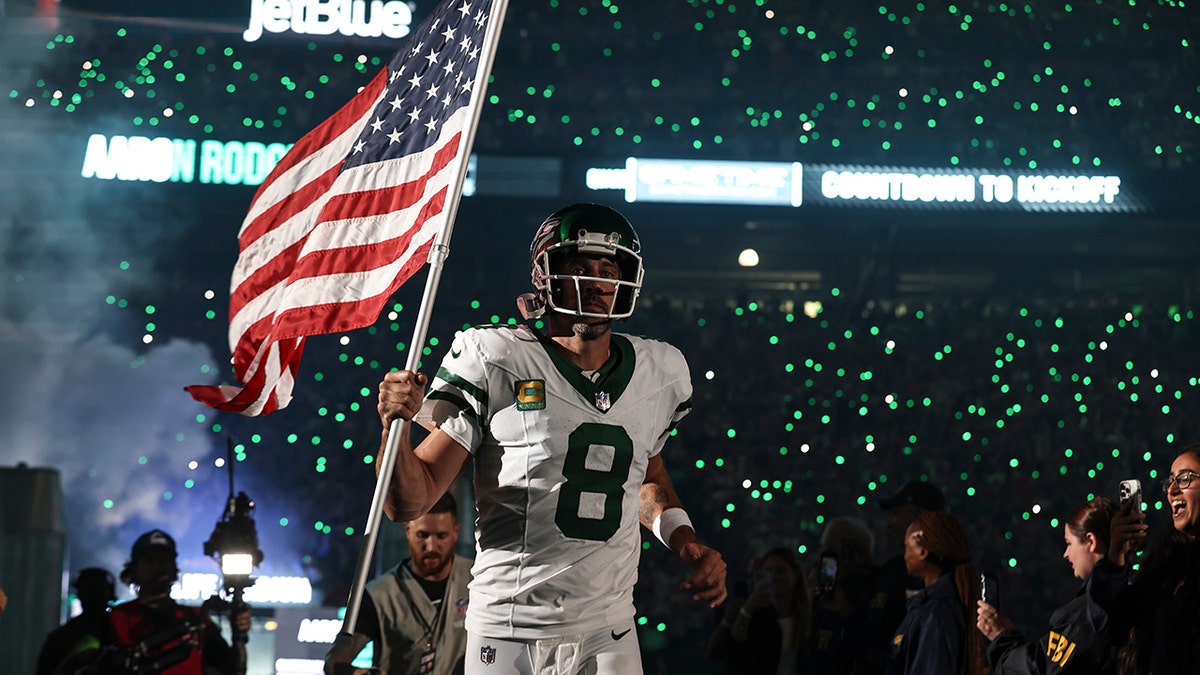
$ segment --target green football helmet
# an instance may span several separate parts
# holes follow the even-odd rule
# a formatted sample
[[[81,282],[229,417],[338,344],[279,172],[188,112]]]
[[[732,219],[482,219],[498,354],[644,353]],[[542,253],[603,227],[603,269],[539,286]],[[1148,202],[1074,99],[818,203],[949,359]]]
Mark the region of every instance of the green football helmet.
[[[599,204],[579,203],[562,208],[550,215],[539,228],[531,244],[530,257],[532,280],[536,295],[527,314],[538,316],[546,309],[574,316],[595,318],[622,319],[631,316],[641,288],[644,273],[637,234],[626,218],[614,209]],[[616,284],[616,296],[609,311],[605,313],[563,308],[556,303],[566,285],[574,284],[576,295],[580,294],[580,281],[605,281]],[[622,272],[619,281],[553,273],[557,257],[572,253],[605,256],[615,261]]]

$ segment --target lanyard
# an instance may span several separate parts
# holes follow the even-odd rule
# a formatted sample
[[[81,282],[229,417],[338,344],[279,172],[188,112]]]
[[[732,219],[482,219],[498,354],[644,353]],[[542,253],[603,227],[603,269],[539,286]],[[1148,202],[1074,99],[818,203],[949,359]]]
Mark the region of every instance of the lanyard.
[[[418,619],[425,631],[423,637],[427,639],[426,650],[432,649],[435,632],[440,627],[449,600],[447,596],[450,591],[451,585],[448,577],[443,593],[443,597],[436,610],[432,622],[428,621],[415,601],[411,593],[402,570],[407,570],[410,576],[415,578],[415,574],[409,566],[409,561],[405,560],[397,571],[397,581],[408,602],[413,615]]]

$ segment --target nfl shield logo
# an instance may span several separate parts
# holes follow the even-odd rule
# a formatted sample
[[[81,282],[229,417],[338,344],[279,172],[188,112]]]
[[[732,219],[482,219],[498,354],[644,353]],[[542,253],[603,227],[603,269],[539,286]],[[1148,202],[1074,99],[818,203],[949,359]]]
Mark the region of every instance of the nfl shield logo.
[[[607,412],[611,406],[610,396],[608,392],[597,392],[595,396],[595,406],[602,412]]]
[[[496,654],[496,649],[490,646],[485,646],[481,648],[480,657],[481,662],[486,665],[490,665],[495,662]]]

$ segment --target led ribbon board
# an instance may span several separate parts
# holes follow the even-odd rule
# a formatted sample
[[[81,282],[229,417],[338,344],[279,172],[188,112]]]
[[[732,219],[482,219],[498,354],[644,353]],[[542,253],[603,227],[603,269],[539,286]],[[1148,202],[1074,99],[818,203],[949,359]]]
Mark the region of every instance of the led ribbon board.
[[[790,206],[815,205],[885,208],[1099,212],[1134,212],[1146,209],[1123,185],[1120,176],[1032,172],[810,164],[804,167],[800,163],[654,159],[630,157],[623,168],[590,167],[586,173],[586,186],[594,190],[623,190],[627,202],[641,201]]]
[[[114,136],[95,134],[89,136],[81,173],[84,178],[98,178],[107,180],[259,185],[288,150],[292,144],[207,140]]]

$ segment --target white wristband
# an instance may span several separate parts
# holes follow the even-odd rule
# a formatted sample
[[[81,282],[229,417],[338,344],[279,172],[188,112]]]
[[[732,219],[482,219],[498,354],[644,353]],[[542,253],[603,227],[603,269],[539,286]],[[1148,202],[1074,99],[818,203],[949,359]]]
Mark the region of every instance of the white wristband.
[[[681,508],[675,507],[664,510],[653,522],[652,530],[656,537],[670,548],[669,543],[672,535],[679,526],[686,526],[695,530],[686,512]]]

